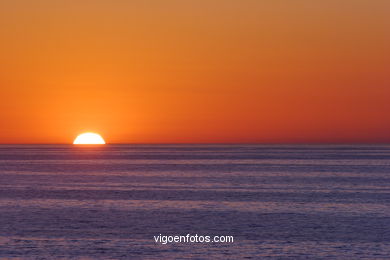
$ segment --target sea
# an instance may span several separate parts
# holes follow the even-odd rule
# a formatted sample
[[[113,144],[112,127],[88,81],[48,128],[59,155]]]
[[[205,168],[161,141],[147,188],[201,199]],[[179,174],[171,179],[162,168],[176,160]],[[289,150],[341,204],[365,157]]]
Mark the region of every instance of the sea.
[[[98,146],[50,145],[0,145],[0,259],[390,259],[390,145],[246,145],[242,144],[194,145],[143,145],[139,144],[113,145]],[[158,238],[187,237],[211,237],[211,242],[172,241],[163,244]],[[212,240],[216,237],[233,240],[225,243]]]

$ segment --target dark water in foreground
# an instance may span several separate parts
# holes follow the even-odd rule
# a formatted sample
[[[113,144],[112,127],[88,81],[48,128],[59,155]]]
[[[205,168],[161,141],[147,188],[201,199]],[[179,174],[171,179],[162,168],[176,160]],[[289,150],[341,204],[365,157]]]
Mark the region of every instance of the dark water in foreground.
[[[390,259],[390,146],[321,146],[245,145],[107,145],[103,147],[76,147],[69,145],[42,145],[10,146],[2,145],[0,149],[0,258],[14,257],[24,259],[160,259],[182,258],[237,259],[247,258],[296,259]],[[234,244],[198,243],[168,244],[164,245],[155,243],[153,237],[159,235],[229,235],[234,236]]]

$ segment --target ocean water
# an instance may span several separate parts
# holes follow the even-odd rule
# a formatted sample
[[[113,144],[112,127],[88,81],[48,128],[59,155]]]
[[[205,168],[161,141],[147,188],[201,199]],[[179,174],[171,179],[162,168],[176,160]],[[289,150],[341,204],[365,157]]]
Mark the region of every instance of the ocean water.
[[[390,146],[382,145],[156,145],[107,145],[99,147],[80,147],[69,145],[0,145],[0,258],[33,259],[252,259],[390,259]],[[153,236],[164,235],[183,235],[234,236],[234,243],[156,243]]]

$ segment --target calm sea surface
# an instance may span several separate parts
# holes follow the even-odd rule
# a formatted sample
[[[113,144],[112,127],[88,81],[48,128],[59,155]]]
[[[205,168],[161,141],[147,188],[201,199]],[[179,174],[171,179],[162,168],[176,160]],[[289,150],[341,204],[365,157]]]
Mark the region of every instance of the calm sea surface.
[[[108,145],[101,147],[77,147],[70,145],[0,145],[0,258],[41,259],[170,259],[174,258],[219,259],[267,258],[274,259],[390,259],[390,146],[311,146],[271,145]],[[234,235],[234,243],[169,243],[165,245],[154,242],[154,235]]]

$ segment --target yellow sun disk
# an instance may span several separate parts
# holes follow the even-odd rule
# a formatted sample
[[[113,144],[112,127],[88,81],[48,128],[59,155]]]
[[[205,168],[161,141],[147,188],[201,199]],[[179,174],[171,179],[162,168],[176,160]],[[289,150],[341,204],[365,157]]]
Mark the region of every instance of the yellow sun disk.
[[[83,133],[76,137],[76,138],[73,143],[74,144],[105,144],[105,142],[103,138],[98,134],[94,133]]]

